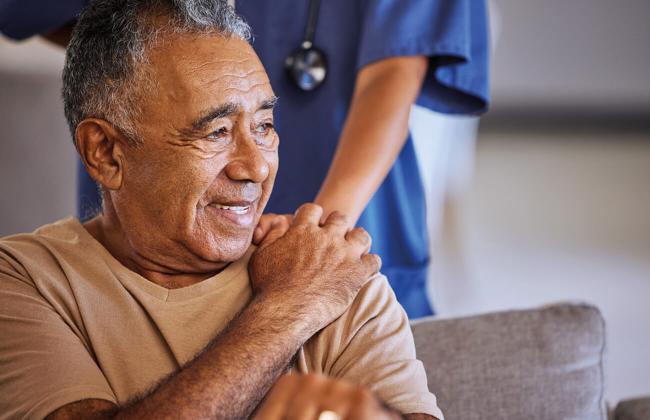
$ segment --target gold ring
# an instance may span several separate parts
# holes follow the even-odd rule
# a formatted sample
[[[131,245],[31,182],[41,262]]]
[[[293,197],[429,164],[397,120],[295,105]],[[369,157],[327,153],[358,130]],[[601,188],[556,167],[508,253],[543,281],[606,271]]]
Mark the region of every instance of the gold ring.
[[[341,420],[342,418],[340,415],[333,411],[329,410],[324,410],[319,414],[318,419],[319,420]]]

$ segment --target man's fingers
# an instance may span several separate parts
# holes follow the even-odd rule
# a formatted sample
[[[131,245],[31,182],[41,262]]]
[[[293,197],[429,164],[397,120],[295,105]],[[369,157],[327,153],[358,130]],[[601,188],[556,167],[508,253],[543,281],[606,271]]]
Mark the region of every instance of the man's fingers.
[[[290,224],[289,219],[282,216],[278,216],[272,225],[269,231],[261,240],[260,247],[274,242],[285,234],[289,228]]]
[[[376,254],[366,254],[361,257],[362,261],[366,267],[370,276],[378,273],[381,269],[382,262],[380,257]]]
[[[286,231],[283,230],[279,228],[277,229],[273,229],[266,234],[266,235],[261,241],[259,245],[261,247],[265,246],[274,242],[278,239],[283,236]]]
[[[349,228],[350,223],[348,218],[342,213],[338,211],[334,211],[328,215],[323,224],[323,228],[333,232],[337,232],[341,234],[345,233]]]
[[[330,380],[323,392],[320,398],[320,412],[325,411],[330,411],[336,414],[342,419],[349,418],[348,413],[350,410],[352,402],[351,397],[354,393],[354,387],[350,384],[344,381],[338,380]]]
[[[291,420],[318,419],[320,403],[320,399],[323,391],[323,387],[327,385],[329,379],[325,376],[317,374],[308,374],[300,377],[301,381],[298,392],[293,396],[289,406],[285,414],[284,420]]]
[[[382,405],[376,397],[369,391],[363,388],[357,388],[354,393],[350,411],[348,413],[348,418],[353,419],[368,419],[379,420],[383,419],[388,420],[402,417],[399,413],[388,408]]]
[[[273,217],[266,217],[263,225],[261,220],[254,234],[253,242],[257,245],[261,246],[270,244],[284,235],[290,227],[292,217],[289,215],[275,215],[274,213]],[[262,232],[258,234],[258,229]]]
[[[363,248],[363,254],[367,253],[370,249],[371,245],[371,238],[369,234],[362,228],[358,227],[353,229],[346,233],[345,238],[349,242],[357,244]]]
[[[271,214],[266,214],[262,215],[254,232],[253,237],[253,242],[255,245],[259,245],[266,235],[270,230],[275,220],[278,215],[270,213]]]
[[[306,203],[299,207],[295,212],[293,220],[293,224],[297,225],[304,224],[313,224],[318,225],[323,211],[322,207],[316,204],[312,203]]]
[[[283,375],[274,385],[265,398],[260,408],[255,415],[256,420],[276,420],[284,419],[287,406],[297,391],[296,388],[299,383],[299,379],[297,376],[289,374],[290,375]]]

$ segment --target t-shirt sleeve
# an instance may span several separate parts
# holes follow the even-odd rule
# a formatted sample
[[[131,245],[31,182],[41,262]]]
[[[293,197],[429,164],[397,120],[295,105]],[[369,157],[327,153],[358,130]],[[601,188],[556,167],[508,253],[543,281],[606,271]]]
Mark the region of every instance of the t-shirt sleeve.
[[[2,0],[0,3],[0,32],[11,38],[18,39],[24,39],[34,35],[47,33],[58,28],[75,19],[84,5],[88,2],[86,0]]]
[[[416,359],[415,347],[408,319],[383,275],[378,275],[368,282],[361,290],[348,310],[339,318],[306,344],[304,351],[311,356],[312,367],[307,370],[317,371],[367,387],[389,405],[404,414],[415,413],[423,413],[432,415],[440,419],[444,418],[437,405],[436,398],[428,389],[426,374],[422,363]],[[316,368],[313,364],[320,364]]]
[[[421,55],[429,57],[429,69],[417,103],[434,111],[451,114],[477,114],[486,110],[489,98],[488,89],[488,66],[489,48],[487,24],[487,8],[485,0],[410,0],[406,1],[384,0],[365,0],[364,13],[357,65],[358,69],[372,62],[391,57]]]
[[[26,276],[5,261],[0,260],[0,418],[42,418],[64,405],[86,399],[101,399],[116,403],[116,398],[102,373],[86,346],[48,302],[40,294]]]

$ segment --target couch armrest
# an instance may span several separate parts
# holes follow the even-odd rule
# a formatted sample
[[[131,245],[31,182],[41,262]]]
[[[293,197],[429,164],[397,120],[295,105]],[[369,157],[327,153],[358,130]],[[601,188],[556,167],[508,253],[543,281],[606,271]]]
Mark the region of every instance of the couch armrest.
[[[650,397],[646,397],[644,398],[640,398],[625,400],[618,403],[614,412],[614,420],[645,420],[650,419]]]
[[[425,364],[430,389],[438,398],[438,403],[447,418],[467,420],[498,419],[553,420],[562,419],[605,419],[603,394],[604,390],[603,354],[605,346],[604,321],[598,309],[590,305],[578,304],[558,304],[535,309],[510,311],[453,319],[425,319],[412,322],[418,358]]]

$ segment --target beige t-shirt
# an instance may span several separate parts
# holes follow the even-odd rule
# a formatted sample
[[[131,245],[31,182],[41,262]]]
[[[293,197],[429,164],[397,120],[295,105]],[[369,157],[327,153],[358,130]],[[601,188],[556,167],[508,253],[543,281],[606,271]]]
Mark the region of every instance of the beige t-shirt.
[[[180,368],[208,344],[249,301],[251,296],[247,265],[251,252],[215,276],[194,285],[178,289],[166,289],[151,282],[123,266],[72,217],[41,228],[31,234],[17,235],[0,240],[0,418],[41,418],[63,405],[85,399],[102,399],[121,404],[148,390],[162,378]],[[295,370],[302,373],[315,372],[342,378],[367,386],[387,403],[404,413],[426,413],[442,418],[434,395],[428,391],[426,376],[421,362],[416,359],[413,339],[407,318],[383,276],[378,275],[365,285],[351,306],[342,316],[305,343],[298,356]]]

